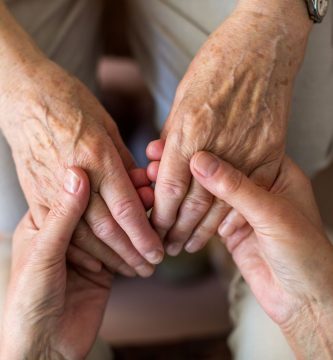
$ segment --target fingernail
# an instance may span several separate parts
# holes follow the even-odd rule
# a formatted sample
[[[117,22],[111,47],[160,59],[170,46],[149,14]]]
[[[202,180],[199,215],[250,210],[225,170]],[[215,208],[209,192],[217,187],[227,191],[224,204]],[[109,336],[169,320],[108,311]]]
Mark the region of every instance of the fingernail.
[[[198,247],[196,241],[194,241],[190,240],[185,246],[185,250],[189,253],[196,253],[194,252],[198,251]]]
[[[223,222],[218,229],[218,231],[219,235],[225,238],[230,236],[236,231],[236,227],[231,223],[227,222]]]
[[[150,252],[149,252],[145,254],[145,259],[152,264],[154,264],[156,265],[162,262],[164,256],[164,252],[161,250],[155,250]]]
[[[136,267],[135,268],[136,273],[140,276],[146,278],[146,277],[150,277],[154,272],[154,267],[148,264],[143,264]]]
[[[213,175],[216,171],[219,165],[219,159],[213,155],[209,153],[200,153],[196,158],[194,163],[194,167],[196,171],[202,175],[204,177],[209,177]]]
[[[182,249],[182,244],[176,243],[171,243],[166,246],[166,251],[169,256],[178,256]]]
[[[81,180],[80,179],[71,169],[67,169],[66,172],[64,182],[64,187],[66,191],[72,194],[76,194],[79,189]]]

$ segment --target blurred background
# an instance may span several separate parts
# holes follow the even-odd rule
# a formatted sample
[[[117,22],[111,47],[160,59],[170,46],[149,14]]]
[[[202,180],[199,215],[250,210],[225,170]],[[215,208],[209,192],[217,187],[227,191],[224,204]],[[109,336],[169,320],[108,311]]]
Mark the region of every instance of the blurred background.
[[[228,313],[228,289],[234,270],[233,262],[216,237],[205,250],[195,255],[182,254],[176,258],[167,258],[165,262],[157,268],[156,274],[151,279],[127,279],[120,277],[116,278],[101,331],[101,336],[111,344],[117,359],[231,359],[226,340],[231,328],[231,323]],[[104,54],[99,63],[98,76],[102,102],[117,123],[124,139],[140,166],[146,166],[145,149],[148,142],[159,137],[159,129],[156,128],[154,119],[155,115],[154,102],[144,81],[139,66],[133,58],[127,39],[126,12],[125,2],[109,2],[108,9],[104,14],[103,31],[105,35]],[[314,179],[315,191],[325,223],[333,227],[333,192],[328,190],[333,182],[333,168],[329,168]],[[326,197],[331,192],[331,198]]]
[[[128,279],[117,276],[113,284],[112,293],[99,335],[111,345],[116,359],[156,360],[165,359],[203,359],[207,360],[224,359],[232,359],[227,344],[227,338],[230,333],[232,326],[229,316],[228,289],[235,270],[232,260],[216,237],[212,239],[206,249],[194,255],[182,254],[176,258],[168,258],[158,267],[154,276],[149,279]],[[96,75],[98,79],[100,99],[118,125],[122,136],[135,158],[139,166],[146,166],[145,149],[149,141],[159,138],[159,131],[156,111],[153,99],[144,81],[141,70],[131,51],[128,40],[125,1],[109,1],[104,15],[102,33],[104,34],[103,55],[100,59]],[[329,233],[333,227],[333,166],[316,176],[313,183],[323,218]],[[0,234],[0,285],[0,289],[5,288],[8,281],[8,272],[10,265],[10,235]]]

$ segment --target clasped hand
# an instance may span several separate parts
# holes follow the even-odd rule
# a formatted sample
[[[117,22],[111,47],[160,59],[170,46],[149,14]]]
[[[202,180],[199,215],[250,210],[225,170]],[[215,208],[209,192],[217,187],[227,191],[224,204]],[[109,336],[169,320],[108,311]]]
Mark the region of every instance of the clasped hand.
[[[258,301],[270,317],[278,324],[298,350],[307,333],[312,334],[313,326],[319,326],[315,319],[318,313],[323,319],[326,313],[331,314],[333,292],[330,279],[333,268],[333,249],[323,232],[319,214],[311,189],[310,182],[298,168],[287,158],[283,161],[279,175],[269,192],[257,186],[242,173],[210,153],[201,152],[194,155],[191,160],[191,172],[197,182],[215,196],[239,211],[248,223],[233,235],[222,240],[226,244],[243,276],[251,288]],[[37,230],[30,213],[25,216],[18,228],[14,237],[12,274],[6,304],[1,346],[1,358],[14,360],[23,358],[34,359],[52,355],[57,358],[83,358],[88,352],[93,343],[100,325],[111,286],[112,275],[104,269],[97,274],[66,263],[66,256],[74,230],[88,203],[89,187],[87,175],[81,169],[73,168],[67,170],[63,189],[58,193],[57,202],[46,218],[41,230]],[[306,324],[303,333],[299,333],[300,324]]]

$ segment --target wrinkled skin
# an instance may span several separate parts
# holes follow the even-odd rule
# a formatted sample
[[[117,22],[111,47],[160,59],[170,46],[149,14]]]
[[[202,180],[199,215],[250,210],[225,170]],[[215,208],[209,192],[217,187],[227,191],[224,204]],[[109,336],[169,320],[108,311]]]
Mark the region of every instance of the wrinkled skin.
[[[153,173],[159,168],[156,180],[155,201],[152,216],[152,222],[160,235],[166,242],[166,249],[170,255],[177,255],[185,243],[188,251],[193,252],[202,248],[210,237],[215,234],[217,228],[229,211],[229,207],[203,189],[191,175],[189,166],[191,155],[200,150],[207,150],[228,161],[249,176],[259,185],[265,188],[270,188],[276,178],[284,153],[287,122],[294,80],[303,57],[309,31],[301,26],[297,33],[282,21],[251,11],[238,8],[207,40],[192,62],[177,90],[174,102],[161,136],[161,142],[153,142],[147,149],[147,154],[151,161],[157,161],[148,172]],[[159,150],[164,146],[163,155]],[[238,222],[242,225],[244,218]]]
[[[148,188],[149,180],[138,174],[131,156],[122,141],[116,125],[97,100],[82,83],[67,74],[52,62],[42,58],[38,63],[21,67],[4,88],[0,104],[1,113],[6,115],[6,125],[3,130],[12,148],[20,182],[37,226],[41,226],[46,213],[54,204],[66,168],[73,165],[79,166],[87,171],[91,184],[91,194],[88,208],[74,235],[74,244],[79,250],[70,252],[74,261],[82,265],[93,264],[88,269],[99,272],[100,263],[90,261],[82,262],[89,254],[108,266],[111,271],[118,271],[131,277],[137,273],[143,276],[149,276],[153,271],[153,264],[160,262],[163,255],[163,249],[158,236],[150,226],[140,195],[143,200],[152,198],[152,190]],[[137,183],[139,196],[131,180]]]
[[[213,157],[208,153],[201,152],[193,157],[191,164],[191,170],[196,179],[210,192],[237,210],[249,222],[232,235],[222,239],[247,283],[261,306],[276,324],[278,324],[298,354],[297,358],[317,358],[330,359],[333,350],[332,335],[333,286],[331,279],[333,268],[333,248],[324,233],[318,209],[315,201],[310,182],[296,165],[290,159],[284,158],[278,177],[269,192],[257,186],[244,175],[229,164]]]
[[[112,283],[112,275],[104,268],[98,273],[93,273],[65,262],[68,249],[73,232],[88,203],[89,195],[89,182],[86,174],[81,169],[72,169],[79,183],[75,193],[69,193],[62,188],[57,194],[57,201],[47,215],[41,229],[37,229],[29,212],[25,216],[16,230],[13,241],[13,254],[11,274],[2,327],[0,358],[5,359],[83,359],[88,353],[94,342],[101,323]]]

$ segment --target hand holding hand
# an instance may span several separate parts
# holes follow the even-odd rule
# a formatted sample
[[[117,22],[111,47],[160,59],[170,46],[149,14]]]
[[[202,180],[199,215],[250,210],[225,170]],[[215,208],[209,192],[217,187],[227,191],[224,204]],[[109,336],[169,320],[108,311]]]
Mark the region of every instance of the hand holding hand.
[[[223,201],[215,198],[200,185],[191,175],[189,165],[191,157],[199,150],[207,150],[228,161],[248,175],[256,184],[269,189],[276,177],[283,157],[288,116],[294,80],[303,57],[311,24],[304,3],[275,2],[261,1],[241,1],[234,13],[211,35],[195,57],[177,90],[174,102],[161,137],[166,142],[162,156],[156,158],[155,154],[159,151],[159,143],[152,143],[147,150],[150,160],[161,160],[156,181],[155,200],[151,221],[159,233],[165,239],[167,252],[171,255],[177,255],[185,243],[187,251],[194,252],[203,247],[210,237],[214,235],[218,225],[230,210]],[[241,227],[244,223],[244,219],[233,216],[232,221]],[[288,10],[288,16],[280,16]],[[295,15],[290,22],[290,13]]]
[[[277,179],[269,192],[259,187],[244,175],[229,164],[208,153],[200,152],[191,159],[192,174],[198,182],[214,195],[236,209],[249,222],[232,235],[223,239],[241,273],[265,311],[282,329],[297,353],[308,356],[303,358],[321,358],[318,354],[325,354],[321,346],[330,345],[333,352],[332,334],[333,292],[332,276],[333,270],[333,248],[323,231],[319,213],[314,198],[309,180],[305,176],[289,159],[284,159]],[[219,229],[223,233],[223,223]]]
[[[86,174],[81,170],[72,168],[66,172],[64,189],[59,191],[55,205],[48,214],[42,226],[41,230],[37,230],[29,211],[18,227],[14,237],[13,246],[13,259],[11,277],[5,310],[0,351],[1,359],[58,359],[80,359],[85,357],[89,351],[95,339],[101,323],[111,284],[112,275],[104,269],[97,273],[92,273],[81,268],[66,264],[66,253],[69,249],[72,235],[88,203],[89,195],[89,183]]]
[[[131,180],[139,179],[135,187],[147,187],[148,178],[142,179],[138,174],[131,156],[124,145],[114,122],[95,98],[82,83],[67,74],[55,64],[42,57],[37,65],[33,63],[18,71],[20,85],[13,91],[13,79],[7,82],[3,89],[5,95],[0,104],[1,111],[6,117],[4,132],[12,148],[20,182],[29,204],[33,218],[38,228],[41,224],[48,210],[53,207],[67,167],[78,166],[87,172],[91,185],[91,193],[88,207],[74,235],[73,243],[75,246],[68,255],[74,262],[82,266],[92,264],[89,269],[96,272],[100,269],[100,264],[81,260],[86,258],[81,251],[92,255],[103,263],[112,271],[117,271],[126,275],[138,274],[144,276],[150,276],[154,269],[153,264],[159,263],[163,256],[163,248],[159,238],[150,225],[143,205]]]

